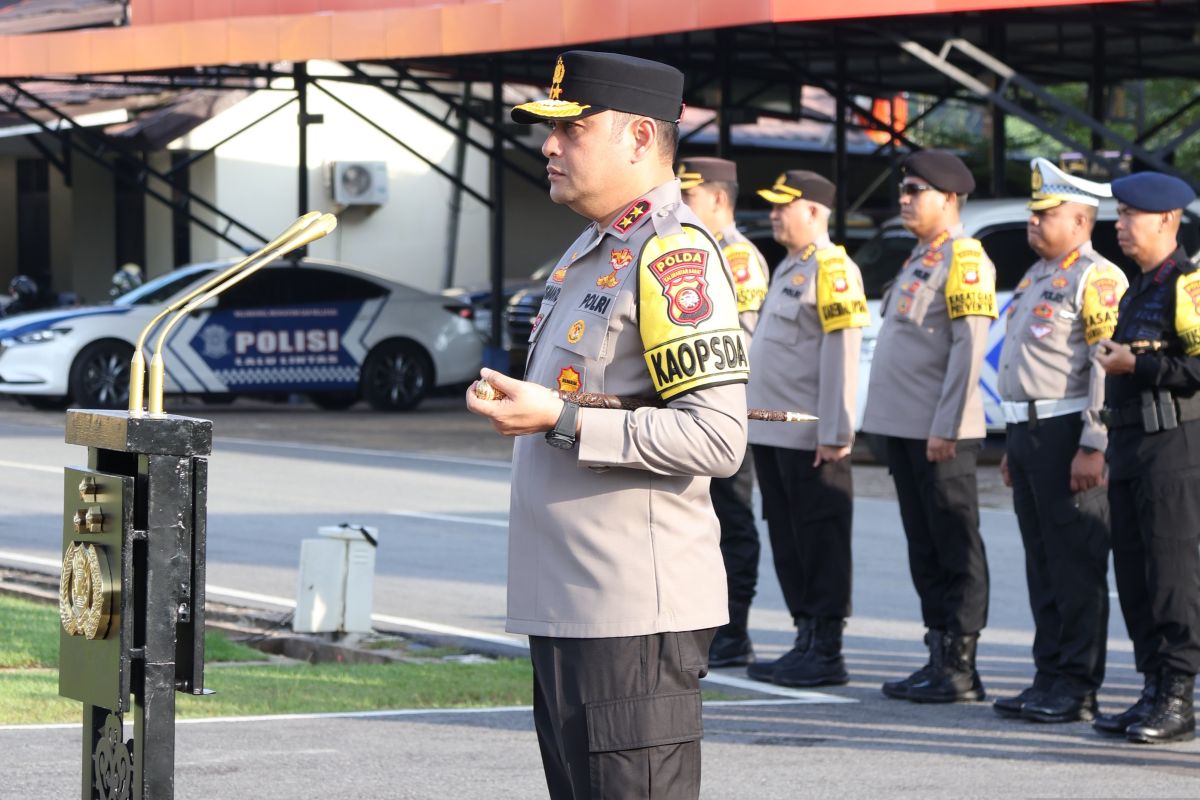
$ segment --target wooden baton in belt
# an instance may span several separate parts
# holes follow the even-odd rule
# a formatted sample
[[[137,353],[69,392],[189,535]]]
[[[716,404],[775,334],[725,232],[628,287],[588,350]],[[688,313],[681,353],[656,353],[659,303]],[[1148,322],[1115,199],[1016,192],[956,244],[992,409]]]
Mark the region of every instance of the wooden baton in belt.
[[[581,407],[623,410],[632,410],[644,407],[666,407],[666,402],[656,397],[634,397],[577,391],[573,392],[556,391],[556,394],[564,401],[574,403]],[[768,422],[811,422],[819,420],[816,416],[796,411],[782,411],[752,408],[747,410],[747,419]],[[475,382],[474,392],[478,398],[488,400],[498,400],[504,397],[503,393],[493,387],[486,381],[481,379]]]

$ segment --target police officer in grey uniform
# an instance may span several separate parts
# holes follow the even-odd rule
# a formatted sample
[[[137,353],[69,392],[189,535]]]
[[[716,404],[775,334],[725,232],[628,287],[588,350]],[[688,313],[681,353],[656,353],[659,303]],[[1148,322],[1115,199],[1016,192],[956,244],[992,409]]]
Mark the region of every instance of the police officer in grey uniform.
[[[1115,330],[1117,305],[1128,284],[1123,272],[1093,249],[1090,239],[1100,198],[1112,196],[1109,185],[1068,175],[1042,157],[1033,160],[1028,242],[1040,258],[1022,278],[1007,311],[1007,329],[1000,360],[998,387],[1007,424],[1006,454],[1000,468],[1006,484],[1013,488],[1013,500],[1025,550],[1027,583],[1036,632],[1032,651],[1037,672],[1032,685],[1015,696],[996,699],[992,708],[1001,715],[1043,722],[1093,720],[1097,710],[1096,692],[1104,678],[1108,616],[1107,564],[1110,543],[1104,458],[1108,434],[1100,419],[1105,375],[1094,359],[1100,342]]]
[[[818,425],[787,427],[751,422],[749,430],[777,576],[798,632],[793,648],[776,661],[750,665],[749,677],[788,686],[839,685],[849,681],[842,654],[842,631],[851,611],[851,536],[853,485],[849,455],[855,431],[856,386],[863,328],[871,323],[859,267],[828,236],[828,223],[835,196],[834,184],[814,172],[795,170],[782,173],[771,188],[758,191],[772,205],[771,218],[775,239],[787,249],[787,256],[777,267],[751,348],[752,377],[747,391],[749,404],[770,408],[802,408],[817,413]]]
[[[754,652],[747,628],[749,610],[756,590],[760,544],[752,506],[753,461],[748,448],[740,468],[730,478],[713,478],[710,489],[711,497],[721,528],[721,548],[726,570],[730,621],[716,632],[709,653],[709,667],[744,666],[754,661]],[[769,271],[762,254],[736,226],[734,216],[738,191],[737,166],[731,160],[709,157],[695,157],[681,161],[677,172],[684,201],[715,237],[733,277],[739,318],[747,347],[751,340],[767,290]]]
[[[950,152],[925,150],[910,155],[903,164],[904,177],[900,187],[902,220],[919,241],[882,301],[883,320],[872,363],[862,430],[882,436],[896,488],[909,552],[910,571],[920,599],[930,657],[928,664],[904,679],[883,684],[886,696],[920,702],[948,702],[983,699],[985,693],[974,664],[978,637],[986,623],[988,603],[988,569],[979,527],[976,462],[986,432],[979,381],[989,325],[996,317],[995,272],[979,241],[963,236],[958,210],[976,184],[965,164]]]
[[[728,620],[719,526],[709,498],[709,477],[733,475],[745,454],[747,362],[730,275],[710,234],[682,202],[673,167],[683,74],[663,64],[615,54],[575,51],[561,54],[548,99],[522,104],[511,113],[517,123],[552,122],[544,146],[552,199],[591,221],[553,270],[531,337],[526,382],[482,370],[503,398],[483,400],[468,390],[468,409],[488,417],[499,432],[515,436],[510,509],[507,631],[528,634],[534,674],[534,717],[550,794],[555,798],[695,798],[699,794],[701,709],[699,685],[714,630]],[[624,410],[584,408],[562,401],[555,389],[660,398],[667,407]]]
[[[1107,453],[1115,578],[1124,619],[1133,643],[1136,668],[1144,677],[1143,695],[1132,707],[1118,714],[1098,717],[1092,725],[1099,731],[1143,744],[1192,740],[1196,734],[1193,701],[1195,676],[1200,669],[1200,348],[1200,273],[1177,241],[1182,212],[1197,196],[1191,187],[1179,178],[1150,171],[1115,179],[1111,188],[1118,202],[1118,245],[1140,268],[1120,304],[1116,331],[1102,342],[1098,359],[1106,374],[1105,418],[1110,432]]]

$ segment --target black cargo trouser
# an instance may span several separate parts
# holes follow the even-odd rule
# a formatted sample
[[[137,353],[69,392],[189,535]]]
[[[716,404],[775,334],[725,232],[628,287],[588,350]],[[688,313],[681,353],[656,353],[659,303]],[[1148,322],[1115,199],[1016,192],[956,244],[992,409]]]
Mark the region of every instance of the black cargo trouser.
[[[1137,671],[1149,674],[1164,666],[1191,674],[1200,673],[1200,466],[1184,465],[1172,471],[1167,464],[1156,464],[1154,468],[1138,478],[1110,480],[1108,492],[1112,523],[1114,570],[1123,616],[1134,646]],[[1110,445],[1107,458],[1113,464],[1124,455]],[[1183,426],[1174,431],[1152,435],[1156,436],[1183,435]]]
[[[794,618],[848,618],[851,613],[852,566],[851,539],[853,508],[853,480],[849,457],[813,467],[815,452],[755,444],[752,448],[763,504],[763,514],[767,522],[776,573],[789,611]]]
[[[927,440],[885,436],[889,467],[895,484],[908,548],[910,572],[921,603],[923,621],[926,627],[956,634],[976,634],[986,626],[988,608],[989,578],[984,545],[980,535],[976,467],[982,440],[958,440],[954,459],[934,464],[926,458]]]
[[[701,770],[700,743],[703,734],[699,681],[707,672],[708,651],[716,629],[597,639],[576,639],[529,636],[530,654],[534,672],[534,719],[551,800],[695,800],[699,795]]]
[[[1104,678],[1109,607],[1107,569],[1110,541],[1107,491],[1103,485],[1081,493],[1070,492],[1071,463],[1077,452],[1083,422],[1078,414],[1070,414],[1029,423],[1007,425],[1007,463],[1013,487],[1013,500],[1024,548],[1029,600],[1036,629],[1032,654],[1039,675],[1051,679],[1066,679],[1079,694],[1100,688]]]
[[[752,494],[754,478],[753,458],[748,447],[738,471],[728,478],[712,478],[710,492],[714,510],[720,523],[720,545],[727,577],[729,604],[749,606],[755,596],[761,547],[752,507]]]

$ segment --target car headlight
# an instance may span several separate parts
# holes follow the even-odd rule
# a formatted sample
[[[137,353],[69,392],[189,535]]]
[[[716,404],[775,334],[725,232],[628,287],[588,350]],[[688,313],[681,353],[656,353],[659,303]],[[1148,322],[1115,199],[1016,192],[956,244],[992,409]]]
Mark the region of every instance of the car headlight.
[[[72,329],[60,327],[44,329],[6,338],[0,343],[6,347],[10,347],[16,345],[23,345],[43,343],[52,341],[70,333]]]

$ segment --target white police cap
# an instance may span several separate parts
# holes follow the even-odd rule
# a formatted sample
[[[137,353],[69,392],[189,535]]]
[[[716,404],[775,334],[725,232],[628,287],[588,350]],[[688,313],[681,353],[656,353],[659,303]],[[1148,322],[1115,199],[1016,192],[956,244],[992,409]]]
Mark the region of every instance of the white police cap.
[[[1091,181],[1064,172],[1047,159],[1040,157],[1036,157],[1031,160],[1031,200],[1027,205],[1030,210],[1038,211],[1055,207],[1065,202],[1074,202],[1098,207],[1100,198],[1112,197],[1111,184]]]

